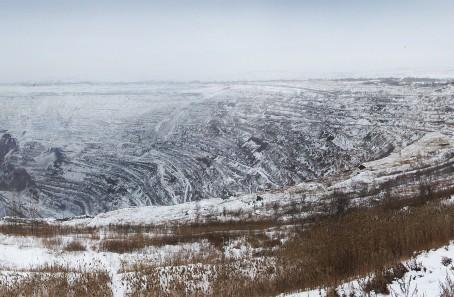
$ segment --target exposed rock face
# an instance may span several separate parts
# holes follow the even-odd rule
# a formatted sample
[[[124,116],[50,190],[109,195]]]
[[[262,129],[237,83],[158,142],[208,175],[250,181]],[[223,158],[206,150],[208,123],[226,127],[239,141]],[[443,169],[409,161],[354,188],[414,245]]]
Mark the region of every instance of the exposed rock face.
[[[250,192],[290,185],[352,169],[367,161],[385,157],[420,138],[427,132],[439,131],[452,136],[452,112],[447,108],[454,105],[454,88],[451,81],[382,79],[375,80],[233,83],[153,84],[115,84],[107,85],[85,84],[21,86],[0,93],[3,105],[0,115],[0,131],[4,131],[0,144],[0,160],[3,166],[0,171],[0,190],[0,204],[7,208],[13,196],[18,197],[25,214],[31,206],[39,215],[67,216],[96,213],[129,206],[166,205],[216,197],[225,198],[236,193]]]
[[[1,173],[0,180],[0,191],[14,191],[19,192],[25,190],[28,186],[33,184],[30,176],[25,169],[21,168],[15,168],[14,166],[7,164],[9,165],[2,165],[0,168]]]
[[[9,134],[3,134],[1,138],[0,139],[0,164],[4,162],[6,156],[11,153],[17,150],[18,146],[16,140]]]
[[[4,134],[0,139],[0,191],[12,191],[19,192],[25,190],[29,186],[33,184],[30,176],[24,168],[17,168],[9,162],[8,157],[18,150],[17,140],[9,134]]]

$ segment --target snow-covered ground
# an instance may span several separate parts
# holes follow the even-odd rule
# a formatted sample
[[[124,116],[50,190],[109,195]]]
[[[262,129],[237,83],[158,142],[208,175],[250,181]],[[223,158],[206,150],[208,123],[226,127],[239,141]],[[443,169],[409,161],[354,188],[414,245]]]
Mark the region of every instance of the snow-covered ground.
[[[138,263],[151,263],[158,266],[167,260],[177,257],[177,255],[188,253],[195,254],[199,251],[210,248],[207,242],[173,245],[169,245],[161,247],[148,247],[142,250],[128,253],[122,253],[102,252],[92,248],[96,245],[97,241],[73,236],[69,236],[60,238],[62,241],[60,245],[52,248],[48,248],[42,243],[42,239],[31,237],[10,236],[0,235],[0,280],[4,283],[13,274],[21,274],[25,276],[27,272],[36,270],[41,267],[60,266],[71,271],[106,271],[109,275],[112,282],[111,286],[114,297],[120,297],[124,296],[125,290],[125,284],[123,280],[124,273],[122,270],[124,267]],[[82,242],[86,249],[85,251],[73,251],[69,252],[64,250],[65,245],[74,240]],[[237,256],[241,256],[241,253],[235,252],[235,249],[228,249]]]
[[[196,263],[180,264],[174,267],[163,264],[175,259],[191,254],[207,255],[212,248],[209,242],[205,241],[158,247],[147,247],[141,250],[125,253],[116,253],[99,251],[96,247],[99,239],[85,238],[81,235],[60,237],[61,243],[57,246],[50,248],[43,243],[43,239],[33,237],[11,236],[0,235],[0,280],[3,284],[14,279],[26,276],[30,271],[34,271],[40,267],[60,266],[72,271],[106,271],[110,277],[113,297],[121,297],[126,296],[130,285],[126,280],[131,273],[129,268],[137,264],[162,266],[160,283],[165,286],[176,270],[181,270],[178,274],[183,276],[185,270],[193,275],[191,280],[186,283],[195,288],[201,288],[205,291],[209,290],[209,283],[210,275],[201,276],[200,273],[209,273],[211,264]],[[446,282],[446,278],[454,279],[454,241],[449,245],[416,254],[413,258],[402,262],[408,270],[402,278],[396,279],[388,285],[391,296],[398,297],[440,296],[441,284]],[[260,269],[251,262],[251,249],[242,239],[231,241],[225,248],[225,256],[229,259],[235,259],[239,264],[237,268],[239,273],[254,275],[254,269]],[[336,290],[340,296],[375,296],[379,297],[390,296],[371,292],[367,295],[362,289],[369,278],[361,278],[344,283],[338,286]],[[315,297],[326,296],[326,288],[312,290],[278,296],[281,297]],[[74,240],[80,240],[87,249],[84,251],[65,251],[63,247]],[[272,261],[272,259],[258,258],[259,261]],[[272,262],[267,262],[272,266]]]
[[[46,238],[0,235],[0,284],[4,286],[9,282],[18,281],[34,273],[53,273],[47,271],[48,267],[60,267],[71,272],[106,272],[110,278],[110,285],[114,297],[125,297],[131,289],[131,282],[139,281],[141,270],[134,267],[156,267],[160,270],[159,279],[160,284],[164,289],[178,275],[189,289],[199,288],[204,292],[208,292],[210,275],[214,271],[207,258],[219,252],[206,240],[189,243],[159,246],[148,246],[142,249],[122,253],[99,251],[99,244],[103,237],[93,239],[80,234],[74,234],[65,236],[58,236],[59,243],[50,247],[45,244]],[[242,237],[229,242],[223,249],[224,259],[237,263],[238,273],[243,273],[252,277],[258,272],[258,263],[266,263],[271,266],[273,260],[261,257],[253,259],[251,254],[252,250]],[[75,240],[82,243],[86,250],[80,251],[67,251],[64,247]],[[195,256],[199,260],[193,260]]]

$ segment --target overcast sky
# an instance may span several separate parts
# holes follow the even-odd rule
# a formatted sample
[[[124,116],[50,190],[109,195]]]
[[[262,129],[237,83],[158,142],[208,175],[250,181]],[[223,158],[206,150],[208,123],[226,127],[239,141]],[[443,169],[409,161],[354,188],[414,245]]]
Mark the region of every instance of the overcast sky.
[[[141,80],[219,80],[316,77],[339,73],[356,74],[396,73],[400,71],[433,72],[454,70],[454,0],[398,1],[377,0],[249,1],[198,1],[92,0],[70,1],[60,0],[0,1],[0,82],[64,80],[136,81]]]

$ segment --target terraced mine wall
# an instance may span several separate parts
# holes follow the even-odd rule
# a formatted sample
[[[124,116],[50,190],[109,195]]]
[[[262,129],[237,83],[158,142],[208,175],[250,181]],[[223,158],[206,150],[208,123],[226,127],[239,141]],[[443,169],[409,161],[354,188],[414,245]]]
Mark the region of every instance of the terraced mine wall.
[[[251,193],[293,185],[309,180],[332,176],[354,170],[364,162],[385,157],[434,131],[450,136],[453,130],[454,87],[452,81],[421,79],[377,79],[373,80],[238,82],[214,83],[73,84],[0,86],[0,99],[2,106],[0,117],[0,197],[1,215],[13,214],[27,216],[66,216],[98,213],[131,206],[168,205],[191,201]]]

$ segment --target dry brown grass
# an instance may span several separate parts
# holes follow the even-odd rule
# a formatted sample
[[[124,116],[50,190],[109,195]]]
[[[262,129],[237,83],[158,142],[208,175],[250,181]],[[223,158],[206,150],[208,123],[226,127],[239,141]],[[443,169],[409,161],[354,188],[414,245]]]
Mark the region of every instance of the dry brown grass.
[[[127,253],[132,252],[143,249],[149,246],[154,246],[175,245],[188,242],[194,242],[198,240],[194,238],[172,235],[149,236],[146,234],[139,233],[126,236],[120,236],[116,234],[111,238],[106,238],[101,241],[99,247],[100,251],[105,251],[117,253]]]
[[[454,206],[441,205],[438,200],[447,193],[433,193],[425,187],[419,196],[412,199],[398,199],[388,196],[383,203],[370,208],[347,209],[343,198],[334,201],[330,215],[321,216],[290,222],[288,226],[276,221],[214,222],[172,227],[154,226],[108,226],[106,236],[99,243],[99,250],[120,253],[133,252],[151,246],[178,245],[203,241],[209,241],[211,248],[199,254],[189,250],[161,263],[144,262],[124,269],[125,276],[124,280],[130,290],[128,294],[133,297],[150,296],[226,296],[230,297],[255,296],[273,296],[283,293],[319,287],[334,287],[340,283],[354,278],[375,275],[363,290],[386,292],[388,282],[398,276],[394,267],[404,259],[409,259],[415,252],[443,246],[454,238]],[[54,237],[69,234],[82,234],[95,238],[100,235],[98,229],[81,229],[44,225],[22,225],[0,226],[0,232],[20,236],[34,236],[43,238],[50,247],[60,244],[51,241]],[[224,252],[227,245],[236,239],[242,239],[253,252],[245,258],[227,259]],[[280,231],[281,226],[292,235],[283,245],[277,237],[270,238],[264,232],[271,230]],[[57,278],[55,286],[61,286],[71,292],[70,285]],[[208,291],[198,285],[203,278],[210,283]],[[69,250],[81,250],[80,243],[76,239]],[[58,268],[50,267],[47,272],[72,273]],[[158,281],[163,275],[167,281],[164,285]],[[26,288],[34,280],[23,283]],[[255,271],[255,274],[248,274],[243,271]],[[75,297],[84,296],[71,293]],[[41,296],[37,295],[17,295],[22,296]],[[87,287],[92,283],[80,285]]]
[[[161,247],[167,245],[175,245],[198,242],[205,240],[209,241],[212,245],[221,250],[225,244],[230,240],[239,236],[243,232],[239,232],[211,231],[202,230],[204,228],[200,226],[193,229],[189,227],[173,229],[171,233],[156,235],[143,234],[145,233],[123,234],[113,233],[111,237],[107,237],[100,241],[99,250],[118,253],[125,253],[132,252],[143,249],[150,246]]]
[[[414,252],[441,246],[447,244],[454,236],[454,207],[442,207],[437,203],[413,207],[407,211],[395,210],[389,210],[381,208],[356,210],[341,218],[331,218],[321,221],[291,240],[280,250],[279,257],[285,267],[290,270],[295,269],[300,272],[294,276],[284,273],[281,277],[283,282],[289,277],[288,285],[297,284],[301,287],[313,287],[323,284],[335,284],[343,280],[378,270],[382,267],[412,256]],[[314,267],[318,269],[310,269]]]
[[[224,290],[218,296],[270,296],[285,292],[289,292],[323,286],[333,286],[350,279],[367,275],[372,272],[383,277],[376,277],[369,289],[380,287],[383,291],[391,274],[385,272],[389,266],[395,265],[404,259],[408,259],[417,251],[427,250],[445,245],[454,237],[454,206],[442,206],[436,202],[414,206],[405,211],[398,209],[391,209],[380,207],[369,209],[353,210],[342,216],[325,218],[300,232],[280,249],[271,254],[277,258],[276,273],[269,277],[259,276],[252,281],[235,279],[235,275],[228,274],[223,285],[217,285]]]
[[[257,289],[248,285],[256,281],[266,281],[265,276],[272,277],[274,271],[268,268],[272,266],[266,259],[250,259],[247,261],[225,261],[219,257],[216,262],[210,263],[199,263],[187,264],[183,266],[176,265],[168,266],[145,265],[141,264],[133,267],[130,273],[125,274],[124,280],[128,285],[128,291],[127,296],[132,297],[157,296],[167,297],[174,296],[229,296],[233,293],[237,292],[239,288],[249,288],[251,291],[242,290],[243,296],[250,296],[251,292]],[[248,271],[256,270],[263,278],[257,279],[250,276]],[[205,280],[211,285],[207,291],[204,287]],[[164,277],[167,281],[163,283],[158,282],[160,277]],[[263,291],[260,292],[256,291],[257,294],[261,293],[261,296],[267,296],[267,293]]]
[[[11,276],[7,278],[3,277],[0,280],[0,297],[9,297],[13,296],[22,297],[41,297],[45,296],[78,297],[112,297],[112,292],[110,286],[111,281],[109,275],[105,272],[80,272],[76,273],[58,272],[48,273],[45,268],[44,270],[33,272],[27,272],[20,275]]]
[[[243,233],[253,248],[265,248],[267,256],[275,259],[274,264],[265,262],[253,268],[261,272],[252,277],[242,274],[237,262],[228,261],[218,255],[206,265],[198,266],[197,271],[211,276],[210,280],[211,286],[210,291],[202,294],[212,296],[271,296],[286,292],[291,292],[319,287],[333,287],[352,278],[363,277],[373,273],[376,277],[372,279],[365,289],[386,292],[386,286],[390,281],[405,272],[398,263],[413,256],[414,252],[436,248],[447,244],[454,236],[454,206],[441,205],[437,199],[423,199],[402,210],[407,201],[393,201],[392,207],[388,204],[371,208],[347,210],[341,216],[337,213],[306,224],[304,229],[295,232],[294,237],[281,246],[279,241],[267,238],[263,233],[249,232]],[[162,288],[155,282],[160,268],[152,266],[146,269],[137,266],[133,277],[137,282],[130,296],[146,296],[147,288],[156,296],[199,296],[200,292],[180,288],[181,270],[175,270],[173,276],[176,280],[170,289]],[[152,282],[151,287],[147,287],[148,282]],[[213,230],[215,227],[202,227]],[[260,258],[248,260],[255,261]]]
[[[44,237],[46,238],[41,238],[41,242],[43,245],[45,247],[50,250],[56,250],[58,249],[62,246],[63,242],[61,238],[59,237]]]
[[[30,222],[11,222],[0,224],[0,234],[15,236],[32,237],[47,238],[65,235],[89,235],[96,234],[97,228],[64,226],[57,224],[51,224],[46,222],[36,221],[32,221]]]

